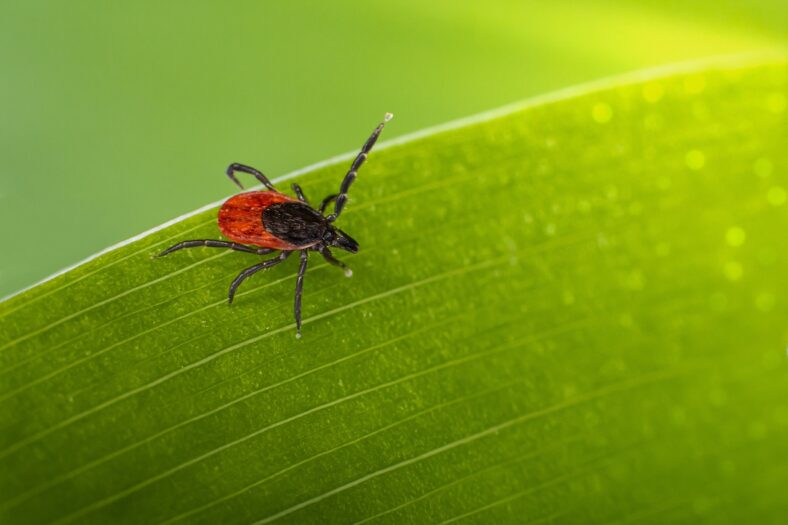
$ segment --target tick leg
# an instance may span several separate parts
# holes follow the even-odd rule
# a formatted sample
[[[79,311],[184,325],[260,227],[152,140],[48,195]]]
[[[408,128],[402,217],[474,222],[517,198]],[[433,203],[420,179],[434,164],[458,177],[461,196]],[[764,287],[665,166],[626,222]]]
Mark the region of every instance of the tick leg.
[[[157,257],[168,255],[168,254],[185,248],[200,247],[226,248],[237,251],[262,255],[264,255],[272,252],[276,250],[264,248],[253,248],[237,243],[218,240],[187,240],[174,245],[157,255]]]
[[[277,191],[270,181],[263,173],[256,169],[239,163],[233,163],[227,168],[226,173],[229,178],[238,186],[243,189],[243,187],[233,172],[244,172],[252,175],[267,188],[272,191]]]
[[[291,187],[300,201],[304,203],[309,204],[309,203],[303,192],[301,188],[297,183],[293,183]]]
[[[336,199],[338,195],[339,194],[332,194],[326,197],[325,197],[321,203],[320,208],[319,210],[321,214],[324,214],[326,209],[330,203]]]
[[[302,324],[301,313],[301,309],[303,285],[304,276],[307,268],[308,256],[308,251],[303,249],[300,253],[300,265],[296,283],[295,294],[294,312],[297,328],[296,338],[301,338],[301,328]]]
[[[264,269],[269,268],[284,261],[293,251],[283,251],[276,257],[250,267],[242,271],[233,281],[230,286],[228,297],[229,304],[232,304],[236,290],[241,283],[248,277]]]
[[[384,116],[384,120],[374,130],[363,146],[360,152],[355,159],[340,186],[340,191],[336,198],[334,212],[326,218],[331,222],[335,221],[341,213],[345,205],[349,189],[356,177],[358,169],[362,166],[372,148],[376,142],[385,125],[393,116],[390,112]]]
[[[351,277],[353,272],[346,264],[339,260],[335,258],[328,247],[323,247],[320,252],[326,260],[330,264],[337,266],[343,269],[346,277]]]

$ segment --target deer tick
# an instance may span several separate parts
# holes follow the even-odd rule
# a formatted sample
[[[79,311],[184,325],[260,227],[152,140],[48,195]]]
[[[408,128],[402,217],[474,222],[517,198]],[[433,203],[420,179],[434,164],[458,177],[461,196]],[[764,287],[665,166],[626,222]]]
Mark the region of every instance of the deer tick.
[[[160,257],[184,248],[201,247],[223,248],[260,255],[268,255],[279,251],[276,256],[244,269],[232,282],[229,289],[228,300],[232,303],[236,290],[245,279],[260,271],[281,263],[296,251],[300,253],[300,265],[296,279],[294,312],[297,330],[296,337],[301,337],[301,309],[303,282],[310,251],[319,252],[327,262],[343,269],[347,277],[353,273],[345,264],[334,257],[330,249],[334,247],[356,254],[360,247],[354,239],[334,225],[345,206],[349,189],[387,122],[393,117],[388,113],[371,134],[352,163],[340,186],[339,191],[324,198],[318,209],[312,207],[298,184],[291,184],[296,198],[280,193],[263,173],[251,167],[236,163],[231,164],[226,171],[227,176],[243,189],[234,173],[241,172],[253,175],[267,190],[245,192],[234,196],[225,201],[218,212],[218,226],[224,236],[231,240],[191,240],[183,241],[161,252]],[[333,212],[326,216],[326,210],[333,201]]]

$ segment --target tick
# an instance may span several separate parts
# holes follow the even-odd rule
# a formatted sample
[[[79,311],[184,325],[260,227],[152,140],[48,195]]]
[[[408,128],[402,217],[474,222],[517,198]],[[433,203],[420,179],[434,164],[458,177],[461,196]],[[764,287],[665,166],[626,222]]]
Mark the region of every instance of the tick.
[[[356,254],[359,249],[358,243],[334,224],[344,209],[349,189],[387,122],[393,117],[388,112],[366,141],[351,165],[340,186],[339,191],[324,198],[318,209],[312,207],[298,184],[292,184],[296,199],[278,191],[263,173],[249,166],[233,163],[227,168],[226,173],[231,180],[243,189],[235,174],[241,172],[253,175],[267,190],[245,192],[234,196],[225,201],[218,212],[218,225],[221,232],[230,241],[218,240],[191,240],[183,241],[161,252],[160,257],[185,248],[200,247],[224,248],[259,255],[268,255],[278,252],[276,256],[244,269],[232,282],[229,289],[228,300],[231,305],[237,288],[247,278],[262,270],[272,267],[282,262],[298,250],[300,257],[300,264],[296,280],[294,310],[297,331],[296,337],[301,337],[301,310],[303,283],[310,251],[319,252],[327,262],[344,270],[346,276],[351,276],[352,272],[344,263],[334,257],[330,248],[334,247]],[[327,215],[326,210],[333,201],[333,212]]]

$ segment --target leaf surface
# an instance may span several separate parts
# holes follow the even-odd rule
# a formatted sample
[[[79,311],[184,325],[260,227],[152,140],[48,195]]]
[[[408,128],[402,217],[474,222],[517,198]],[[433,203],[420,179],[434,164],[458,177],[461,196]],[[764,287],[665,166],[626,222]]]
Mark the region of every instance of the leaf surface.
[[[502,521],[611,522],[664,521],[778,523],[786,513],[788,382],[786,357],[788,305],[786,63],[777,58],[662,71],[574,90],[377,148],[361,172],[339,226],[361,242],[361,253],[341,257],[355,270],[352,280],[314,256],[305,280],[304,338],[296,340],[292,312],[296,258],[247,280],[231,308],[226,303],[227,285],[240,270],[259,261],[257,256],[205,248],[183,251],[158,260],[151,256],[181,239],[218,237],[214,209],[200,212],[100,256],[0,304],[0,521],[7,523],[192,523]],[[345,157],[301,174],[297,180],[314,202],[336,188],[348,164]]]

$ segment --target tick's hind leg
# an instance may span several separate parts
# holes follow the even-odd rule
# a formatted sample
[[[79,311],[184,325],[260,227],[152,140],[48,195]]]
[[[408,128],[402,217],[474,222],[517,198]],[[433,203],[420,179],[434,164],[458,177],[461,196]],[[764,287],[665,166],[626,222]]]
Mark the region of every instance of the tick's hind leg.
[[[226,173],[229,178],[242,189],[244,188],[234,174],[235,171],[251,174],[268,189],[272,191],[277,191],[270,181],[263,173],[256,169],[249,166],[238,163],[233,163],[227,168]]]
[[[272,252],[276,250],[265,248],[254,248],[247,246],[238,243],[218,240],[187,240],[179,243],[168,248],[156,256],[159,257],[167,255],[171,253],[185,248],[200,247],[225,248],[237,251],[262,255],[264,255]]]
[[[228,295],[228,302],[232,304],[236,290],[241,283],[247,278],[261,270],[271,267],[284,261],[293,251],[283,251],[276,257],[250,267],[242,271],[231,283]]]
[[[335,258],[331,252],[328,247],[323,247],[320,252],[329,264],[342,268],[346,277],[351,277],[353,273],[351,269],[347,265],[341,261]]]
[[[301,328],[302,324],[301,313],[302,296],[304,276],[307,268],[308,256],[308,251],[303,249],[300,253],[300,265],[296,283],[295,294],[294,312],[297,328],[296,338],[301,338]]]

